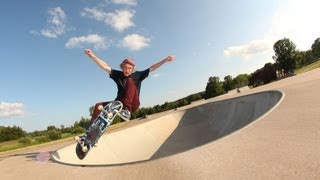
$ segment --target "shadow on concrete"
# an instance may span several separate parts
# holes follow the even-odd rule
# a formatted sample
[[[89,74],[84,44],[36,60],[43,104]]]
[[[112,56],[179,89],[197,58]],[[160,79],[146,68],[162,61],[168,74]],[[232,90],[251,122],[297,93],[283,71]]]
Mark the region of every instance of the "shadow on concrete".
[[[261,118],[278,104],[283,97],[283,93],[279,91],[266,91],[268,92],[263,92],[221,101],[214,102],[192,108],[186,111],[181,120],[178,126],[170,136],[153,155],[150,159],[156,159],[186,151],[191,149],[211,142],[228,135],[245,127],[249,124]]]

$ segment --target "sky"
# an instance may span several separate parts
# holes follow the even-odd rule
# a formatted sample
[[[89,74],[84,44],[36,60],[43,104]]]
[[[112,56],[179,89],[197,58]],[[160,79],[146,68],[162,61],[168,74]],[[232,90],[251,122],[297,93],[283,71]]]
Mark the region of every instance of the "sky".
[[[85,48],[92,49],[95,54],[106,62],[114,69],[119,69],[119,65],[123,59],[130,57],[134,59],[137,65],[137,70],[144,70],[171,54],[177,56],[174,61],[165,64],[155,71],[150,73],[149,77],[143,81],[140,95],[141,107],[150,107],[179,99],[191,94],[204,91],[209,77],[218,76],[221,80],[228,75],[235,76],[245,73],[249,74],[262,67],[269,62],[273,62],[273,43],[286,37],[296,44],[298,50],[308,50],[316,39],[320,37],[320,26],[318,22],[320,1],[314,0],[265,0],[261,1],[251,0],[160,0],[79,0],[69,1],[47,0],[31,0],[27,1],[7,0],[1,3],[0,12],[1,31],[0,36],[1,41],[0,46],[1,55],[0,62],[0,126],[18,126],[28,132],[43,130],[52,125],[69,127],[82,118],[89,118],[89,108],[97,102],[113,100],[116,96],[117,88],[112,79],[89,58],[84,53]]]

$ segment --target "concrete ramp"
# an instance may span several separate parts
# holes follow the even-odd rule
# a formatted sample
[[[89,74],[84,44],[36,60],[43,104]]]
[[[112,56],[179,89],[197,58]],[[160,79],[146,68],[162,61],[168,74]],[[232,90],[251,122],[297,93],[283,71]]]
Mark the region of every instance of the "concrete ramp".
[[[159,118],[150,120],[146,119],[128,128],[105,135],[99,140],[98,147],[93,148],[84,160],[79,160],[75,154],[75,144],[66,147],[56,151],[52,155],[53,159],[58,162],[71,165],[83,165],[90,166],[126,164],[156,159],[172,155],[186,151],[214,141],[225,136],[244,128],[249,124],[262,118],[274,109],[284,98],[284,94],[280,91],[266,91],[258,93],[220,101],[209,100],[208,103],[184,110],[177,111]]]

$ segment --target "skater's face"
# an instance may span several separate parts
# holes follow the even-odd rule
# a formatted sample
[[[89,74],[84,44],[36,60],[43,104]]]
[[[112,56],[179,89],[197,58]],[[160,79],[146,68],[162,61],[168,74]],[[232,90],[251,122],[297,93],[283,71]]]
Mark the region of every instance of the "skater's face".
[[[131,75],[134,69],[134,66],[133,66],[129,64],[124,64],[123,66],[122,64],[122,69],[124,76],[128,77],[129,76]]]

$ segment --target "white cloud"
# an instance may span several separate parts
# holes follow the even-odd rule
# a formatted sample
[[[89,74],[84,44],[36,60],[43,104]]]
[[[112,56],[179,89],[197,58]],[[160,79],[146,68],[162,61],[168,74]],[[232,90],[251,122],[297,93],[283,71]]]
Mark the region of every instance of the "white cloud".
[[[134,51],[140,50],[144,48],[149,46],[150,39],[147,38],[143,36],[136,34],[130,34],[132,35],[127,35],[122,41],[120,46],[128,49]]]
[[[224,55],[227,57],[234,56],[238,55],[247,59],[256,54],[261,54],[268,51],[272,51],[274,43],[279,40],[284,38],[288,38],[292,41],[297,45],[297,49],[302,50],[306,50],[310,49],[312,44],[314,40],[320,37],[320,24],[315,22],[319,21],[318,20],[318,10],[320,6],[320,1],[316,0],[308,0],[304,1],[294,0],[286,1],[286,3],[281,5],[278,9],[274,14],[272,18],[272,22],[268,32],[260,39],[253,40],[247,43],[241,45],[228,47],[224,51]]]
[[[0,117],[8,117],[23,116],[25,114],[24,109],[24,105],[21,103],[12,103],[4,102],[0,102]]]
[[[263,40],[254,40],[246,44],[241,45],[237,46],[233,46],[229,47],[225,50],[224,51],[224,55],[227,57],[234,56],[238,55],[246,59],[248,59],[253,55],[258,53],[262,53],[266,52],[272,48],[272,43],[271,41],[266,39],[261,39]]]
[[[81,13],[82,16],[86,16],[90,18],[92,18],[98,21],[104,21],[105,17],[106,19],[107,13],[104,13],[106,12],[100,10],[95,7],[93,8],[84,8],[84,9]]]
[[[137,0],[111,0],[111,2],[113,2],[115,4],[119,4],[128,5],[135,6],[137,4]]]
[[[79,47],[81,48],[88,45],[92,45],[94,49],[106,49],[108,44],[106,38],[100,36],[96,34],[91,34],[87,36],[74,37],[70,38],[66,44],[65,45],[66,48],[72,48]]]
[[[82,16],[86,16],[94,19],[98,21],[102,21],[108,25],[109,25],[118,31],[121,32],[130,27],[135,26],[135,25],[132,20],[133,16],[134,18],[134,11],[126,10],[115,10],[114,12],[110,12],[108,13],[103,11],[96,8],[84,8],[83,12],[81,14]]]
[[[113,27],[117,30],[121,32],[122,31],[132,26],[136,26],[135,25],[132,21],[133,15],[134,17],[134,13],[133,11],[123,10],[117,10],[113,13],[108,13],[107,17],[105,20],[105,22]]]
[[[56,38],[61,35],[65,33],[67,18],[66,14],[65,13],[60,6],[55,8],[53,8],[49,9],[48,13],[49,15],[47,23],[47,27],[41,30],[40,33],[42,35],[49,38]]]

